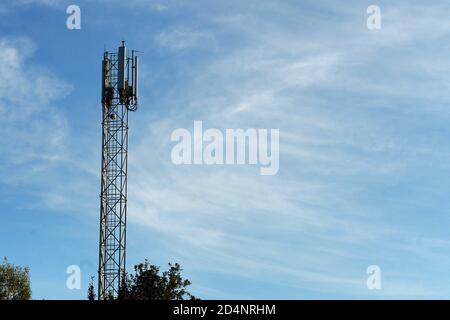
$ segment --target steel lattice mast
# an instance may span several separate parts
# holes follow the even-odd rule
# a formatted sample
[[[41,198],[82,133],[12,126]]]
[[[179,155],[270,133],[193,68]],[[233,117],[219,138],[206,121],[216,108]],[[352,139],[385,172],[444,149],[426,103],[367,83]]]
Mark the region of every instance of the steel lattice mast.
[[[128,111],[137,111],[138,85],[138,59],[134,52],[129,55],[123,42],[116,53],[104,52],[102,68],[102,153],[100,209],[100,233],[99,256],[98,287],[98,297],[101,301],[106,298],[117,297],[125,273],[126,263],[126,235],[127,201],[127,169],[128,137]]]

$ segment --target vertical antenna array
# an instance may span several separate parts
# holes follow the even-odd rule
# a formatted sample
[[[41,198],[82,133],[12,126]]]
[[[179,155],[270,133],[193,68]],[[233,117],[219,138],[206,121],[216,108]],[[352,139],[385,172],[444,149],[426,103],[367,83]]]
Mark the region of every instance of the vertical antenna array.
[[[102,154],[100,208],[100,229],[98,287],[98,298],[101,300],[113,298],[117,298],[126,270],[126,235],[127,199],[128,111],[137,111],[138,89],[138,59],[133,50],[130,56],[123,42],[116,53],[104,52],[102,67]]]

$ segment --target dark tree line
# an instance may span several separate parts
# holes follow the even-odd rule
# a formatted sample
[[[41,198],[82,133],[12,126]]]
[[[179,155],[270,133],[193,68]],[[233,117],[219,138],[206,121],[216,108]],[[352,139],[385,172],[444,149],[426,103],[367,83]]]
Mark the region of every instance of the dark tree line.
[[[161,272],[160,267],[151,264],[146,260],[142,263],[135,265],[133,274],[126,274],[120,287],[118,295],[115,299],[112,293],[106,298],[109,300],[186,300],[193,300],[197,299],[186,288],[192,284],[188,279],[183,279],[181,275],[182,269],[178,263],[173,264],[169,263],[169,269],[165,271]],[[0,265],[0,300],[26,300],[31,299],[31,290],[29,270],[27,266],[23,267],[10,264],[5,257],[3,261]],[[96,300],[96,295],[94,287],[94,277],[91,277],[91,281],[88,288],[88,300]]]
[[[192,283],[187,279],[183,279],[181,275],[182,269],[178,263],[173,264],[169,263],[169,269],[160,273],[160,267],[149,264],[148,260],[134,266],[134,274],[126,274],[119,289],[117,300],[194,300],[197,298],[187,291],[187,287]],[[88,289],[88,300],[96,300],[93,282],[93,278],[91,278],[91,282]],[[114,299],[111,293],[109,299]]]

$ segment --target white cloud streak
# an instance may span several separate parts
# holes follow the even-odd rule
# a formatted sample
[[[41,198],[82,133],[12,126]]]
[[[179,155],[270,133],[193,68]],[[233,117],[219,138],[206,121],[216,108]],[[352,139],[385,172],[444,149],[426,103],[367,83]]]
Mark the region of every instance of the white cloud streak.
[[[409,141],[422,135],[420,117],[424,114],[434,119],[447,115],[439,106],[448,102],[446,73],[448,46],[438,54],[419,49],[449,35],[450,29],[444,19],[449,6],[398,5],[382,7],[383,21],[381,32],[371,33],[365,27],[366,7],[326,3],[307,10],[294,4],[265,1],[241,3],[221,11],[208,2],[186,5],[173,1],[162,12],[187,9],[195,23],[175,21],[152,35],[148,50],[158,51],[160,55],[182,53],[185,59],[173,59],[176,69],[182,70],[173,89],[168,89],[167,97],[153,102],[165,108],[163,115],[153,115],[158,111],[145,109],[146,95],[144,91],[139,118],[151,119],[147,126],[133,127],[130,151],[129,217],[131,222],[143,226],[161,238],[175,256],[184,261],[186,270],[224,274],[292,288],[319,292],[327,296],[332,294],[367,296],[365,267],[380,262],[388,280],[381,297],[439,296],[448,293],[431,280],[426,287],[412,280],[428,278],[418,272],[404,270],[409,265],[419,265],[423,272],[432,272],[426,265],[441,261],[441,270],[450,265],[445,247],[447,240],[413,228],[407,218],[417,218],[400,198],[398,207],[389,207],[390,196],[382,195],[407,183],[414,169],[421,168],[424,157],[438,158],[440,152],[429,146],[428,139]],[[35,182],[52,170],[43,166],[62,160],[75,166],[83,165],[82,158],[67,153],[67,120],[51,104],[63,97],[69,87],[49,72],[25,63],[34,50],[32,44],[15,44],[3,41],[0,46],[6,54],[0,57],[2,75],[11,81],[0,85],[0,113],[4,121],[0,134],[14,134],[16,141],[4,145],[2,183],[13,183],[35,176]],[[281,162],[279,175],[262,178],[252,167],[177,167],[170,163],[170,132],[179,127],[191,127],[194,120],[202,120],[206,127],[229,128],[281,128]],[[46,200],[49,207],[79,207],[78,201],[92,196],[98,189],[77,180],[61,192],[50,188]],[[199,290],[219,295],[225,290],[199,280]],[[144,65],[141,83],[160,80]],[[150,1],[134,1],[130,6],[155,10]],[[54,179],[60,186],[65,176],[57,175]],[[401,105],[407,105],[410,113],[402,113]],[[14,173],[9,180],[6,174],[12,167]],[[20,167],[32,163],[33,171]],[[397,218],[404,220],[401,225],[391,221]],[[75,201],[71,192],[80,192]]]
[[[402,68],[393,80],[384,77],[371,67],[387,49],[393,50],[449,34],[446,27],[433,28],[444,15],[439,9],[421,10],[422,6],[395,9],[387,8],[382,33],[375,35],[365,29],[365,10],[351,16],[345,10],[347,20],[331,31],[327,27],[293,5],[277,4],[278,20],[271,19],[265,10],[273,7],[264,1],[257,9],[228,15],[212,15],[206,23],[212,28],[204,31],[214,46],[228,36],[241,45],[223,49],[227,54],[215,51],[200,67],[189,69],[190,82],[172,94],[175,103],[167,106],[173,109],[167,118],[151,123],[134,153],[131,171],[138,181],[131,189],[131,219],[162,233],[172,249],[196,268],[279,282],[278,276],[286,277],[285,284],[320,291],[367,295],[365,287],[365,263],[375,260],[390,261],[385,255],[372,254],[370,249],[383,247],[389,243],[388,255],[397,250],[407,263],[415,255],[407,255],[402,247],[410,238],[409,230],[390,227],[382,204],[373,206],[364,200],[380,184],[387,187],[392,176],[401,179],[410,169],[400,154],[415,153],[417,146],[405,143],[403,132],[386,130],[383,117],[370,115],[395,99],[408,99],[412,96],[427,98],[430,87],[420,90],[421,83]],[[182,126],[190,128],[194,119],[201,119],[206,126],[219,128],[274,127],[281,129],[281,166],[279,176],[263,180],[250,168],[236,168],[174,167],[169,162],[170,148],[167,144],[171,130]],[[398,275],[383,292],[386,296],[419,296],[431,294],[432,290],[411,286],[406,278]],[[298,28],[304,20],[317,22],[318,27],[309,35]],[[425,67],[428,59],[415,52],[400,61],[405,66],[419,58]],[[379,100],[366,106],[358,95],[379,95]],[[395,67],[400,60],[393,55],[382,60],[385,65]],[[176,34],[165,33],[164,43],[179,43]],[[413,17],[416,27],[408,28],[403,24]],[[190,50],[195,50],[195,42],[190,42]],[[204,18],[208,11],[198,15]]]

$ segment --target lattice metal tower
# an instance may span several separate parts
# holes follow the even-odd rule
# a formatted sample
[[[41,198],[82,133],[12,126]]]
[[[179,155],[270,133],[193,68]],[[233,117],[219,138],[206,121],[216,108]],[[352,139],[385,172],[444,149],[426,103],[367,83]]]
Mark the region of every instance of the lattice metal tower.
[[[104,52],[102,67],[102,157],[101,175],[99,264],[98,279],[98,296],[100,300],[111,297],[117,297],[120,285],[124,276],[126,264],[126,231],[127,209],[127,164],[128,142],[128,111],[137,111],[138,89],[138,58],[133,51],[129,54],[123,42],[116,53]]]

